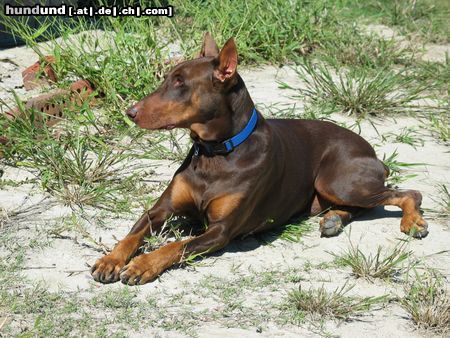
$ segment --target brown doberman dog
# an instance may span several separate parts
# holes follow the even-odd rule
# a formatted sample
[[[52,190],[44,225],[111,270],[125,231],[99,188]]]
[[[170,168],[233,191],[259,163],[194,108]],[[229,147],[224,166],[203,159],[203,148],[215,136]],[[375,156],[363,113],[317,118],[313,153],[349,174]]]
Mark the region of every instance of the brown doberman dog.
[[[140,218],[127,236],[116,245],[112,252],[99,259],[91,269],[94,279],[103,283],[111,283],[119,280],[130,285],[146,283],[154,279],[164,271],[190,254],[211,252],[221,249],[237,236],[260,232],[285,224],[295,216],[306,212],[312,214],[325,213],[320,222],[320,230],[323,236],[335,236],[359,211],[383,205],[395,205],[403,210],[400,230],[419,238],[427,236],[427,224],[420,214],[421,195],[417,190],[399,191],[384,186],[389,170],[377,157],[372,147],[359,135],[329,122],[312,120],[266,119],[257,111],[242,79],[237,72],[237,50],[233,38],[227,41],[220,52],[211,36],[206,33],[199,58],[175,66],[158,89],[130,108],[126,113],[140,127],[152,130],[158,129],[189,128],[194,145],[167,188],[155,205]],[[170,216],[187,215],[206,222],[207,228],[203,234],[166,245],[152,252],[133,257],[143,243],[144,237],[159,231]]]

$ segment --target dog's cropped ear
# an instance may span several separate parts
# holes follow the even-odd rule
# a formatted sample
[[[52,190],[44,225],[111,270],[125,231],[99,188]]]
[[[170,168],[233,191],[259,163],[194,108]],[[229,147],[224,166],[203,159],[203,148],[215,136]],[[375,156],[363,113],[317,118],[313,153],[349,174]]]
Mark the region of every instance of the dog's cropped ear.
[[[233,38],[230,38],[225,44],[221,50],[218,57],[218,64],[214,71],[214,77],[218,79],[219,81],[223,82],[228,79],[232,78],[236,73],[238,58],[237,50],[236,45]]]
[[[200,59],[200,57],[211,56],[216,57],[219,53],[219,49],[216,43],[209,32],[205,32],[202,47],[200,52],[198,56]]]

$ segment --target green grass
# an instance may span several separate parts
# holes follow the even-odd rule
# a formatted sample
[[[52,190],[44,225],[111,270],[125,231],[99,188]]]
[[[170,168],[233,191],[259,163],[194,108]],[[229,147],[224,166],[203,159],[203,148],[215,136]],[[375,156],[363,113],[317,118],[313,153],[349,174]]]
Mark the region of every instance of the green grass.
[[[305,237],[315,229],[317,229],[317,221],[316,223],[317,218],[312,217],[312,218],[302,220],[290,223],[291,224],[286,225],[282,228],[280,238],[287,241],[294,242],[299,242],[303,241]]]
[[[165,44],[157,45],[157,19],[152,20],[148,19],[139,20],[129,17],[115,19],[103,17],[96,23],[80,18],[76,21],[61,21],[56,24],[60,38],[47,44],[37,44],[37,38],[53,39],[57,36],[51,31],[43,29],[33,34],[29,33],[25,17],[16,21],[1,14],[0,18],[11,31],[22,37],[33,50],[40,56],[51,54],[55,56],[55,71],[62,84],[69,79],[82,78],[90,81],[102,98],[103,104],[110,104],[111,114],[119,122],[126,125],[130,123],[119,113],[131,100],[139,100],[154,89],[168,67],[163,61],[168,57],[167,51],[163,51]],[[50,25],[52,19],[48,18],[44,25]],[[84,31],[93,29],[94,32],[84,33]],[[104,31],[97,30],[102,27]]]
[[[437,139],[446,144],[448,144],[450,140],[450,118],[447,109],[447,111],[440,112],[435,114],[430,114],[427,119],[426,123],[428,127],[431,131],[433,135],[435,135]]]
[[[408,67],[405,75],[410,77],[416,81],[422,83],[426,84],[428,86],[427,90],[436,92],[438,97],[446,99],[448,107],[448,100],[450,93],[450,59],[448,55],[446,55],[445,62],[429,62],[419,61]]]
[[[145,243],[142,249],[146,252],[153,251],[168,243],[168,239],[175,239],[173,240],[178,241],[182,238],[183,234],[186,235],[183,231],[183,227],[189,224],[184,218],[180,218],[170,217],[165,223],[159,232],[155,233],[150,236],[145,238]]]
[[[299,323],[305,322],[306,316],[311,316],[320,320],[327,319],[349,320],[368,313],[369,310],[379,306],[386,301],[386,296],[357,298],[347,295],[353,286],[345,285],[337,288],[333,291],[327,291],[323,285],[319,288],[311,288],[305,291],[300,285],[298,290],[290,291],[286,308],[287,311],[293,311],[293,320]]]
[[[396,149],[392,154],[388,155],[384,153],[382,161],[389,169],[390,173],[386,181],[389,186],[395,186],[400,183],[404,182],[409,179],[412,179],[418,175],[413,173],[408,173],[408,169],[426,165],[426,163],[410,163],[397,160],[399,155]]]
[[[450,32],[448,24],[448,14],[450,10],[450,6],[448,2],[440,0],[429,0],[421,1],[405,0],[387,1],[379,2],[378,7],[381,11],[380,15],[383,15],[385,23],[391,26],[398,26],[402,32],[418,34],[426,41],[440,43],[444,43],[450,41]]]
[[[82,107],[78,115],[72,114],[68,123],[58,125],[59,136],[55,136],[57,132],[52,128],[47,127],[43,124],[35,124],[36,119],[48,119],[43,112],[26,110],[23,118],[18,118],[12,121],[0,120],[7,125],[4,134],[12,143],[2,149],[7,163],[15,166],[29,168],[35,172],[43,189],[51,193],[65,204],[72,206],[95,205],[101,207],[122,211],[128,208],[126,193],[134,189],[136,174],[129,174],[133,166],[129,164],[134,150],[126,146],[120,146],[125,135],[112,142],[98,133],[94,134],[92,130],[100,131],[100,125],[88,107]]]
[[[365,32],[356,23],[350,24],[344,21],[337,24],[334,38],[325,40],[321,46],[314,55],[337,68],[340,67],[353,67],[371,70],[387,68],[400,65],[408,65],[413,62],[412,58],[415,52],[411,47],[399,47],[395,41],[391,40],[387,40],[372,33]]]
[[[423,97],[424,87],[394,71],[384,70],[374,73],[370,71],[359,69],[351,69],[347,71],[340,70],[336,71],[325,65],[307,62],[296,67],[296,72],[306,85],[306,89],[292,88],[298,90],[298,98],[305,99],[312,105],[327,107],[332,110],[361,117],[366,117],[370,115],[380,116],[421,111],[425,108],[416,105],[415,101]]]
[[[183,317],[178,310],[176,316],[171,313],[172,309],[166,303],[165,294],[157,294],[157,299],[147,300],[140,298],[138,289],[120,285],[114,288],[98,292],[97,287],[70,291],[49,291],[49,286],[29,279],[24,275],[28,255],[41,248],[37,247],[33,249],[29,246],[33,241],[34,232],[30,232],[27,238],[17,238],[15,224],[0,231],[0,243],[2,247],[2,255],[0,259],[0,324],[6,319],[0,329],[1,335],[28,337],[69,336],[122,337],[128,335],[130,330],[138,332],[145,326],[161,329],[177,330],[184,333],[188,333],[195,320],[191,319],[187,313]]]
[[[358,278],[364,278],[370,280],[378,279],[391,280],[398,280],[413,266],[418,263],[412,259],[412,251],[407,249],[408,241],[400,241],[391,249],[387,249],[381,246],[378,247],[375,253],[364,253],[356,244],[356,246],[350,241],[350,247],[340,254],[331,253],[335,258],[335,264],[339,266],[350,267],[352,270],[352,274]]]
[[[137,303],[136,298],[139,292],[134,288],[124,287],[117,290],[112,291],[110,290],[99,293],[94,296],[91,300],[92,306],[100,306],[111,309],[128,308],[136,307]]]
[[[441,186],[440,184],[440,204],[444,213],[450,214],[450,191],[446,184],[442,184]]]
[[[3,162],[11,166],[25,168],[34,173],[43,190],[57,198],[61,203],[74,207],[93,206],[118,212],[127,212],[132,208],[142,205],[153,187],[143,181],[146,175],[151,174],[147,160],[154,159],[162,159],[181,160],[181,154],[186,153],[186,147],[180,143],[177,134],[154,133],[147,136],[136,128],[114,126],[114,121],[110,121],[108,115],[102,110],[93,111],[87,100],[82,106],[73,107],[64,111],[65,119],[54,127],[48,127],[45,123],[50,117],[44,112],[26,108],[17,97],[16,102],[22,110],[22,116],[13,120],[0,116],[0,126],[3,126],[3,135],[12,141],[6,145],[0,144],[0,150],[4,155]]]
[[[210,31],[220,46],[230,37],[235,37],[241,61],[245,63],[263,62],[279,63],[297,59],[302,55],[308,54],[325,40],[329,38],[330,29],[337,21],[333,5],[328,2],[320,0],[312,2],[303,0],[288,3],[283,0],[266,1],[258,0],[244,2],[212,0],[206,3],[196,2],[176,1],[172,3],[176,9],[177,14],[174,18],[173,28],[183,41],[183,45],[189,56],[194,56],[198,49],[198,44],[204,31]]]
[[[338,2],[343,12],[343,16],[350,20],[357,18],[366,22],[374,22],[393,27],[406,35],[412,35],[426,42],[443,43],[450,41],[450,32],[448,22],[448,15],[450,8],[448,1],[444,0],[424,0],[420,1],[410,0],[390,0],[368,1],[345,0]]]
[[[407,287],[405,291],[406,293],[404,297],[400,299],[400,303],[409,314],[412,320],[419,328],[431,331],[436,334],[441,334],[444,336],[450,332],[450,295],[446,286],[446,281],[442,276],[431,271],[427,271],[423,274],[416,273],[416,277]]]
[[[441,183],[436,186],[436,190],[438,191],[436,195],[431,197],[436,204],[435,208],[428,208],[424,209],[428,216],[437,220],[445,224],[450,225],[449,221],[450,209],[450,191],[448,185],[445,183]]]
[[[416,149],[417,147],[421,147],[425,144],[419,133],[418,129],[414,127],[405,127],[400,130],[395,132],[390,132],[383,135],[382,136],[383,141],[402,143],[407,144],[411,146]]]

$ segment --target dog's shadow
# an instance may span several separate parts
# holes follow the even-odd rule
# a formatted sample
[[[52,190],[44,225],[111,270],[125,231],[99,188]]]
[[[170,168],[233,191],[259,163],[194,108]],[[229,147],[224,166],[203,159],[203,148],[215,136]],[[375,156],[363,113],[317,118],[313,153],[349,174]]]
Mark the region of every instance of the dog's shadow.
[[[233,240],[224,248],[208,255],[210,257],[219,257],[226,253],[233,253],[253,251],[261,246],[270,245],[276,240],[280,238],[283,233],[287,229],[290,224],[300,224],[304,221],[310,218],[310,217],[304,215],[296,217],[286,224],[275,229],[269,230],[263,233],[253,234],[236,238]],[[354,219],[351,223],[356,226],[358,222],[363,222],[378,219],[398,219],[399,224],[402,216],[402,210],[395,211],[387,210],[382,206],[380,206],[369,210]],[[317,221],[317,227],[311,231],[319,231],[319,225]],[[332,240],[332,238],[322,238],[325,240],[329,239]],[[200,233],[192,232],[192,234],[198,234]]]

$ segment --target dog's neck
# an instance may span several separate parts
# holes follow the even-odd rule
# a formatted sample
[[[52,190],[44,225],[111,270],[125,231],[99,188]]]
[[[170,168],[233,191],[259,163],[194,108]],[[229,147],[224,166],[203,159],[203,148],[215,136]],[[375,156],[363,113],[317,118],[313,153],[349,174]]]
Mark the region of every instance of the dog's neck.
[[[244,129],[250,119],[254,106],[253,102],[242,78],[236,73],[236,84],[232,87],[227,95],[227,107],[217,107],[222,110],[220,116],[202,124],[193,124],[191,127],[191,138],[196,141],[215,141],[219,142],[230,138],[237,134]]]

